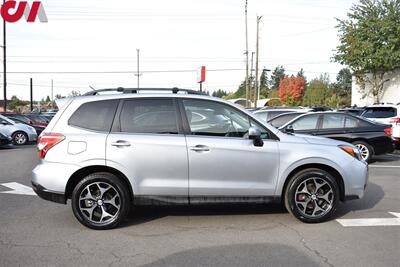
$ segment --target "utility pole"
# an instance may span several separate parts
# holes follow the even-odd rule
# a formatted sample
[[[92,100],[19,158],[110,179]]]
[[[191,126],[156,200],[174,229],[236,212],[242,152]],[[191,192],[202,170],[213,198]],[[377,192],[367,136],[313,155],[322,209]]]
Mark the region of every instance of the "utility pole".
[[[51,106],[53,110],[54,108],[54,96],[53,83],[53,79],[51,79]]]
[[[250,79],[251,81],[249,83],[249,94],[250,106],[251,104],[252,99],[253,85],[252,81],[253,77],[253,72],[254,68],[253,66],[254,56],[255,52],[252,52],[251,56],[251,60],[250,75]]]
[[[33,112],[33,80],[34,79],[30,78],[30,111]]]
[[[248,27],[247,12],[248,0],[246,0],[245,9],[245,25],[246,43],[246,52],[245,50],[246,58],[246,78],[245,82],[246,90],[246,107],[250,106],[249,105],[249,66],[249,59],[248,40]]]
[[[7,75],[6,68],[6,22],[4,18],[3,19],[3,81],[4,99],[4,112],[8,111],[7,110],[7,80],[6,73]],[[5,4],[5,0],[3,0],[3,5]]]
[[[257,32],[256,49],[256,58],[255,83],[255,106],[257,109],[257,102],[259,98],[260,95],[258,81],[258,74],[259,56],[259,24],[262,18],[262,16],[257,16]]]
[[[139,90],[140,86],[140,56],[139,58],[140,54],[140,49],[137,49],[137,75],[136,73],[137,79],[137,87]]]

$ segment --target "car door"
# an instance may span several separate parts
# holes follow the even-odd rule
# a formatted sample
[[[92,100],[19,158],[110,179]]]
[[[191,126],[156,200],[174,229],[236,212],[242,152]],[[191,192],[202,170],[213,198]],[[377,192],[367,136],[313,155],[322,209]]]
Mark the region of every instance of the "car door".
[[[327,114],[323,114],[320,129],[317,135],[342,141],[351,142],[351,133],[350,129],[346,128],[345,127],[346,115],[338,113],[337,114],[331,113]],[[349,120],[348,123],[352,123]]]
[[[107,139],[107,145],[106,160],[108,165],[120,170],[127,175],[133,185],[134,194],[138,196],[148,196],[183,197],[180,201],[187,201],[188,197],[188,160],[185,137],[180,130],[180,122],[174,98],[137,98],[133,99],[122,100],[114,122],[113,128]]]
[[[10,120],[5,118],[0,115],[0,132],[7,136],[11,136],[16,130],[14,125],[13,124]]]
[[[303,116],[302,116],[297,119],[290,124],[293,128],[294,132],[298,134],[304,134],[317,135],[319,130],[318,131],[320,116],[319,114],[308,114]]]
[[[245,113],[227,104],[209,100],[183,99],[181,109],[186,119],[187,134],[186,136],[189,160],[189,193],[191,202],[200,201],[207,201],[207,197],[214,196],[222,197],[227,196],[270,196],[274,194],[276,182],[279,170],[279,156],[278,143],[266,129],[256,123]],[[263,133],[264,144],[261,148],[254,146],[254,141],[247,138],[246,134],[250,126],[258,127]]]

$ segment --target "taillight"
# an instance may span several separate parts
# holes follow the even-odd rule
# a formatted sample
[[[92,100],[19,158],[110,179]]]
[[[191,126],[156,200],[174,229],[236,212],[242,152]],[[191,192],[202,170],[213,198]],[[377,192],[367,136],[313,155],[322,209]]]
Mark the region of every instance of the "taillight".
[[[392,128],[385,128],[384,131],[386,135],[392,135]]]
[[[40,158],[44,158],[45,157],[47,152],[53,147],[65,139],[65,136],[61,134],[55,133],[42,133],[39,137],[37,148],[38,148],[38,154]]]
[[[392,118],[390,121],[390,123],[400,124],[400,117],[398,118]]]

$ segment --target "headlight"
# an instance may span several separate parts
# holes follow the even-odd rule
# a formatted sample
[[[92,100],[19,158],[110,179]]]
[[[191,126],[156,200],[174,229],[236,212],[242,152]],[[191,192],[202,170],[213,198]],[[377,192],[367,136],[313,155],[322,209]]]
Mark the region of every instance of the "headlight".
[[[362,160],[361,154],[358,148],[352,146],[340,145],[339,144],[339,148],[340,148],[345,152],[355,158],[359,160]]]

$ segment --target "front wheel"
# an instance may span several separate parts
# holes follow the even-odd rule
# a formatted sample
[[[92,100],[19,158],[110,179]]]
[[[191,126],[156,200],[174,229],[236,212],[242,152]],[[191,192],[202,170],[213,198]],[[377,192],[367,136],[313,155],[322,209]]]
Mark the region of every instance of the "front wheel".
[[[28,135],[26,133],[22,132],[17,132],[13,134],[12,137],[14,144],[19,145],[24,145],[28,143],[29,139],[28,140]]]
[[[309,168],[311,169],[306,169],[296,174],[291,178],[285,191],[285,205],[288,211],[298,219],[307,223],[317,223],[325,221],[331,218],[337,207],[339,199],[339,189],[336,180],[327,172],[321,169]]]
[[[130,206],[130,200],[129,191],[124,183],[119,178],[112,174],[108,173],[94,173],[86,177],[78,183],[72,193],[72,207],[75,217],[84,225],[92,229],[101,230],[110,229],[116,227],[128,214]]]

